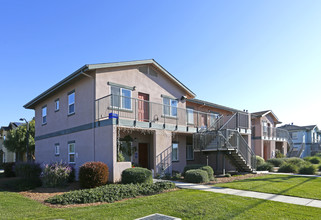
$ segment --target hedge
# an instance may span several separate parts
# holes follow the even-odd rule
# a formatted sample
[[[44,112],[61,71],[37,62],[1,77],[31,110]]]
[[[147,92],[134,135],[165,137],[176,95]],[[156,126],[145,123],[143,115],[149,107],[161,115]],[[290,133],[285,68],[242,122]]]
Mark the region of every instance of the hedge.
[[[66,193],[61,195],[57,195],[44,201],[53,204],[60,204],[64,205],[71,204],[79,204],[101,202],[106,202],[110,203],[121,200],[127,198],[131,198],[144,195],[150,195],[155,194],[171,189],[175,188],[175,184],[171,182],[167,181],[163,181],[161,182],[157,182],[153,184],[115,184],[107,185],[91,189],[78,190]]]
[[[305,157],[304,160],[309,162],[313,164],[319,164],[321,162],[321,158],[317,157],[318,156],[315,156],[311,157]]]
[[[26,179],[31,179],[40,178],[40,177],[42,170],[40,164],[31,162],[23,162],[19,163],[16,163],[15,168],[16,177],[17,176]]]
[[[301,174],[305,174],[314,175],[316,173],[317,169],[315,165],[308,165],[304,166],[299,169],[299,173]]]
[[[4,172],[4,176],[7,177],[15,177],[16,175],[14,169],[15,163],[13,162],[7,162],[9,163],[5,163],[3,164]]]
[[[185,181],[191,183],[205,183],[209,182],[208,173],[206,171],[198,169],[193,169],[195,170],[188,170],[185,174]]]
[[[139,183],[153,183],[152,172],[149,170],[145,168],[137,167],[133,168],[129,168],[123,171],[121,175],[121,180],[123,184],[127,184],[134,183],[134,184]]]
[[[295,165],[290,163],[286,163],[284,164],[279,168],[278,172],[289,173],[297,173],[298,171],[298,166]]]
[[[183,176],[185,177],[185,173],[189,170],[199,169],[204,166],[206,165],[196,164],[189,164],[191,165],[186,165],[184,168],[182,175]]]
[[[208,175],[208,179],[211,181],[215,180],[214,179],[214,172],[212,168],[213,167],[208,166],[204,166],[199,169],[206,171]]]
[[[272,164],[276,167],[278,167],[282,166],[285,162],[285,158],[273,158],[268,160],[267,161],[267,162]]]
[[[261,156],[256,156],[256,162],[257,166],[264,164],[265,161],[264,158],[260,157]]]
[[[273,170],[273,165],[270,163],[266,162],[262,164],[256,167],[258,168],[255,170],[260,171],[267,171],[272,172]]]

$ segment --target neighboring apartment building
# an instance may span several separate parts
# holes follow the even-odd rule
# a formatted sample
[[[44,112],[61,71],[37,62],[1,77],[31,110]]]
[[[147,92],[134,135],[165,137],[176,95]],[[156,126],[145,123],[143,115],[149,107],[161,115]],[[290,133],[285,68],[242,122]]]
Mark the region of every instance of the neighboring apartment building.
[[[292,138],[294,146],[289,155],[290,156],[303,158],[304,157],[313,155],[317,153],[321,152],[321,133],[317,126],[318,125],[300,126],[299,126],[291,124],[288,124],[281,127],[289,132]]]
[[[227,157],[238,160],[236,164],[237,168],[251,172],[255,167],[253,160],[254,156],[250,149],[250,118],[249,114],[221,106],[195,99],[195,94],[154,60],[144,60],[139,61],[85,65],[23,106],[35,110],[35,150],[36,162],[47,163],[58,161],[64,161],[74,165],[76,169],[87,161],[102,161],[108,165],[110,174],[110,181],[119,181],[121,172],[135,164],[151,169],[156,173],[171,173],[175,171],[182,172],[185,165],[191,161],[197,163],[207,163],[194,158],[194,151],[221,151],[223,158]],[[201,134],[208,141],[200,143],[197,134]]]
[[[287,130],[275,127],[281,123],[275,114],[270,110],[264,111],[251,113],[252,121],[252,148],[255,152],[255,154],[262,157],[266,160],[270,159],[275,157],[277,150],[281,152],[282,154],[287,155],[288,150],[292,148],[293,145],[292,140]]]
[[[15,122],[10,122],[8,126],[2,126],[0,129],[0,164],[2,163],[11,162],[15,162],[16,160],[16,153],[9,151],[6,149],[3,143],[6,138],[7,135],[10,130],[14,130],[15,129],[23,123]]]

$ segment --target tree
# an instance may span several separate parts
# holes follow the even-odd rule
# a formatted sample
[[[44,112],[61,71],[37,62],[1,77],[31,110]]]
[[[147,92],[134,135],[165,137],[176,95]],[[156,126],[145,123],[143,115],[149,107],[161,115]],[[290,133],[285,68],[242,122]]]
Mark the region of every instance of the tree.
[[[26,153],[27,139],[26,141],[27,131],[27,124],[23,124],[15,129],[9,131],[3,144],[9,151],[16,152],[18,155],[17,161],[22,159],[18,156]],[[34,159],[35,143],[34,139],[35,135],[35,122],[36,121],[32,120],[29,123],[29,151]]]

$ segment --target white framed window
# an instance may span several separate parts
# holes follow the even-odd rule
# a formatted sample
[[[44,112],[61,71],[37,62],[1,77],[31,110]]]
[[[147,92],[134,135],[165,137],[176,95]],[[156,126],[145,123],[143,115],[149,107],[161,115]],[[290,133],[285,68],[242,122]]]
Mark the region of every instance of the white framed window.
[[[56,143],[54,147],[55,152],[55,156],[59,156],[60,154],[60,147],[59,143]]]
[[[46,124],[47,122],[47,106],[44,106],[42,109],[42,124]]]
[[[75,113],[75,93],[73,90],[72,92],[68,94],[68,114],[72,114]]]
[[[75,142],[72,142],[68,143],[68,162],[71,163],[75,163]]]
[[[193,145],[186,145],[186,159],[189,160],[194,160],[194,152]]]
[[[59,103],[60,105],[59,100],[58,98],[56,101],[55,99],[55,111],[59,111]]]
[[[115,107],[123,109],[130,110],[132,109],[132,101],[131,99],[132,95],[132,91],[128,89],[112,86],[111,87],[111,94],[113,95],[112,98],[112,107]]]
[[[163,97],[163,101],[164,109],[163,114],[167,116],[170,116],[177,117],[177,110],[178,102],[177,100],[165,97]]]
[[[178,143],[172,143],[172,161],[178,161],[179,160],[178,153]]]
[[[190,124],[194,124],[194,110],[191,108],[187,108],[187,123]]]

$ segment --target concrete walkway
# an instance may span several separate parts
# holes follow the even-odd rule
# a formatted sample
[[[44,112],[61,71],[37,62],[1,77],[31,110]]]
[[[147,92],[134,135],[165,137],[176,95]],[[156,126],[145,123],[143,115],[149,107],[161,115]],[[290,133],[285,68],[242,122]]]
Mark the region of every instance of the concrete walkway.
[[[206,191],[210,192],[227,194],[232,195],[247,197],[261,199],[274,201],[292,204],[321,208],[321,200],[316,200],[312,199],[302,198],[290,196],[278,195],[274,194],[257,192],[241,190],[232,189],[228,188],[216,187],[211,186],[180,182],[172,181],[175,183],[176,187],[184,189],[190,189]]]

